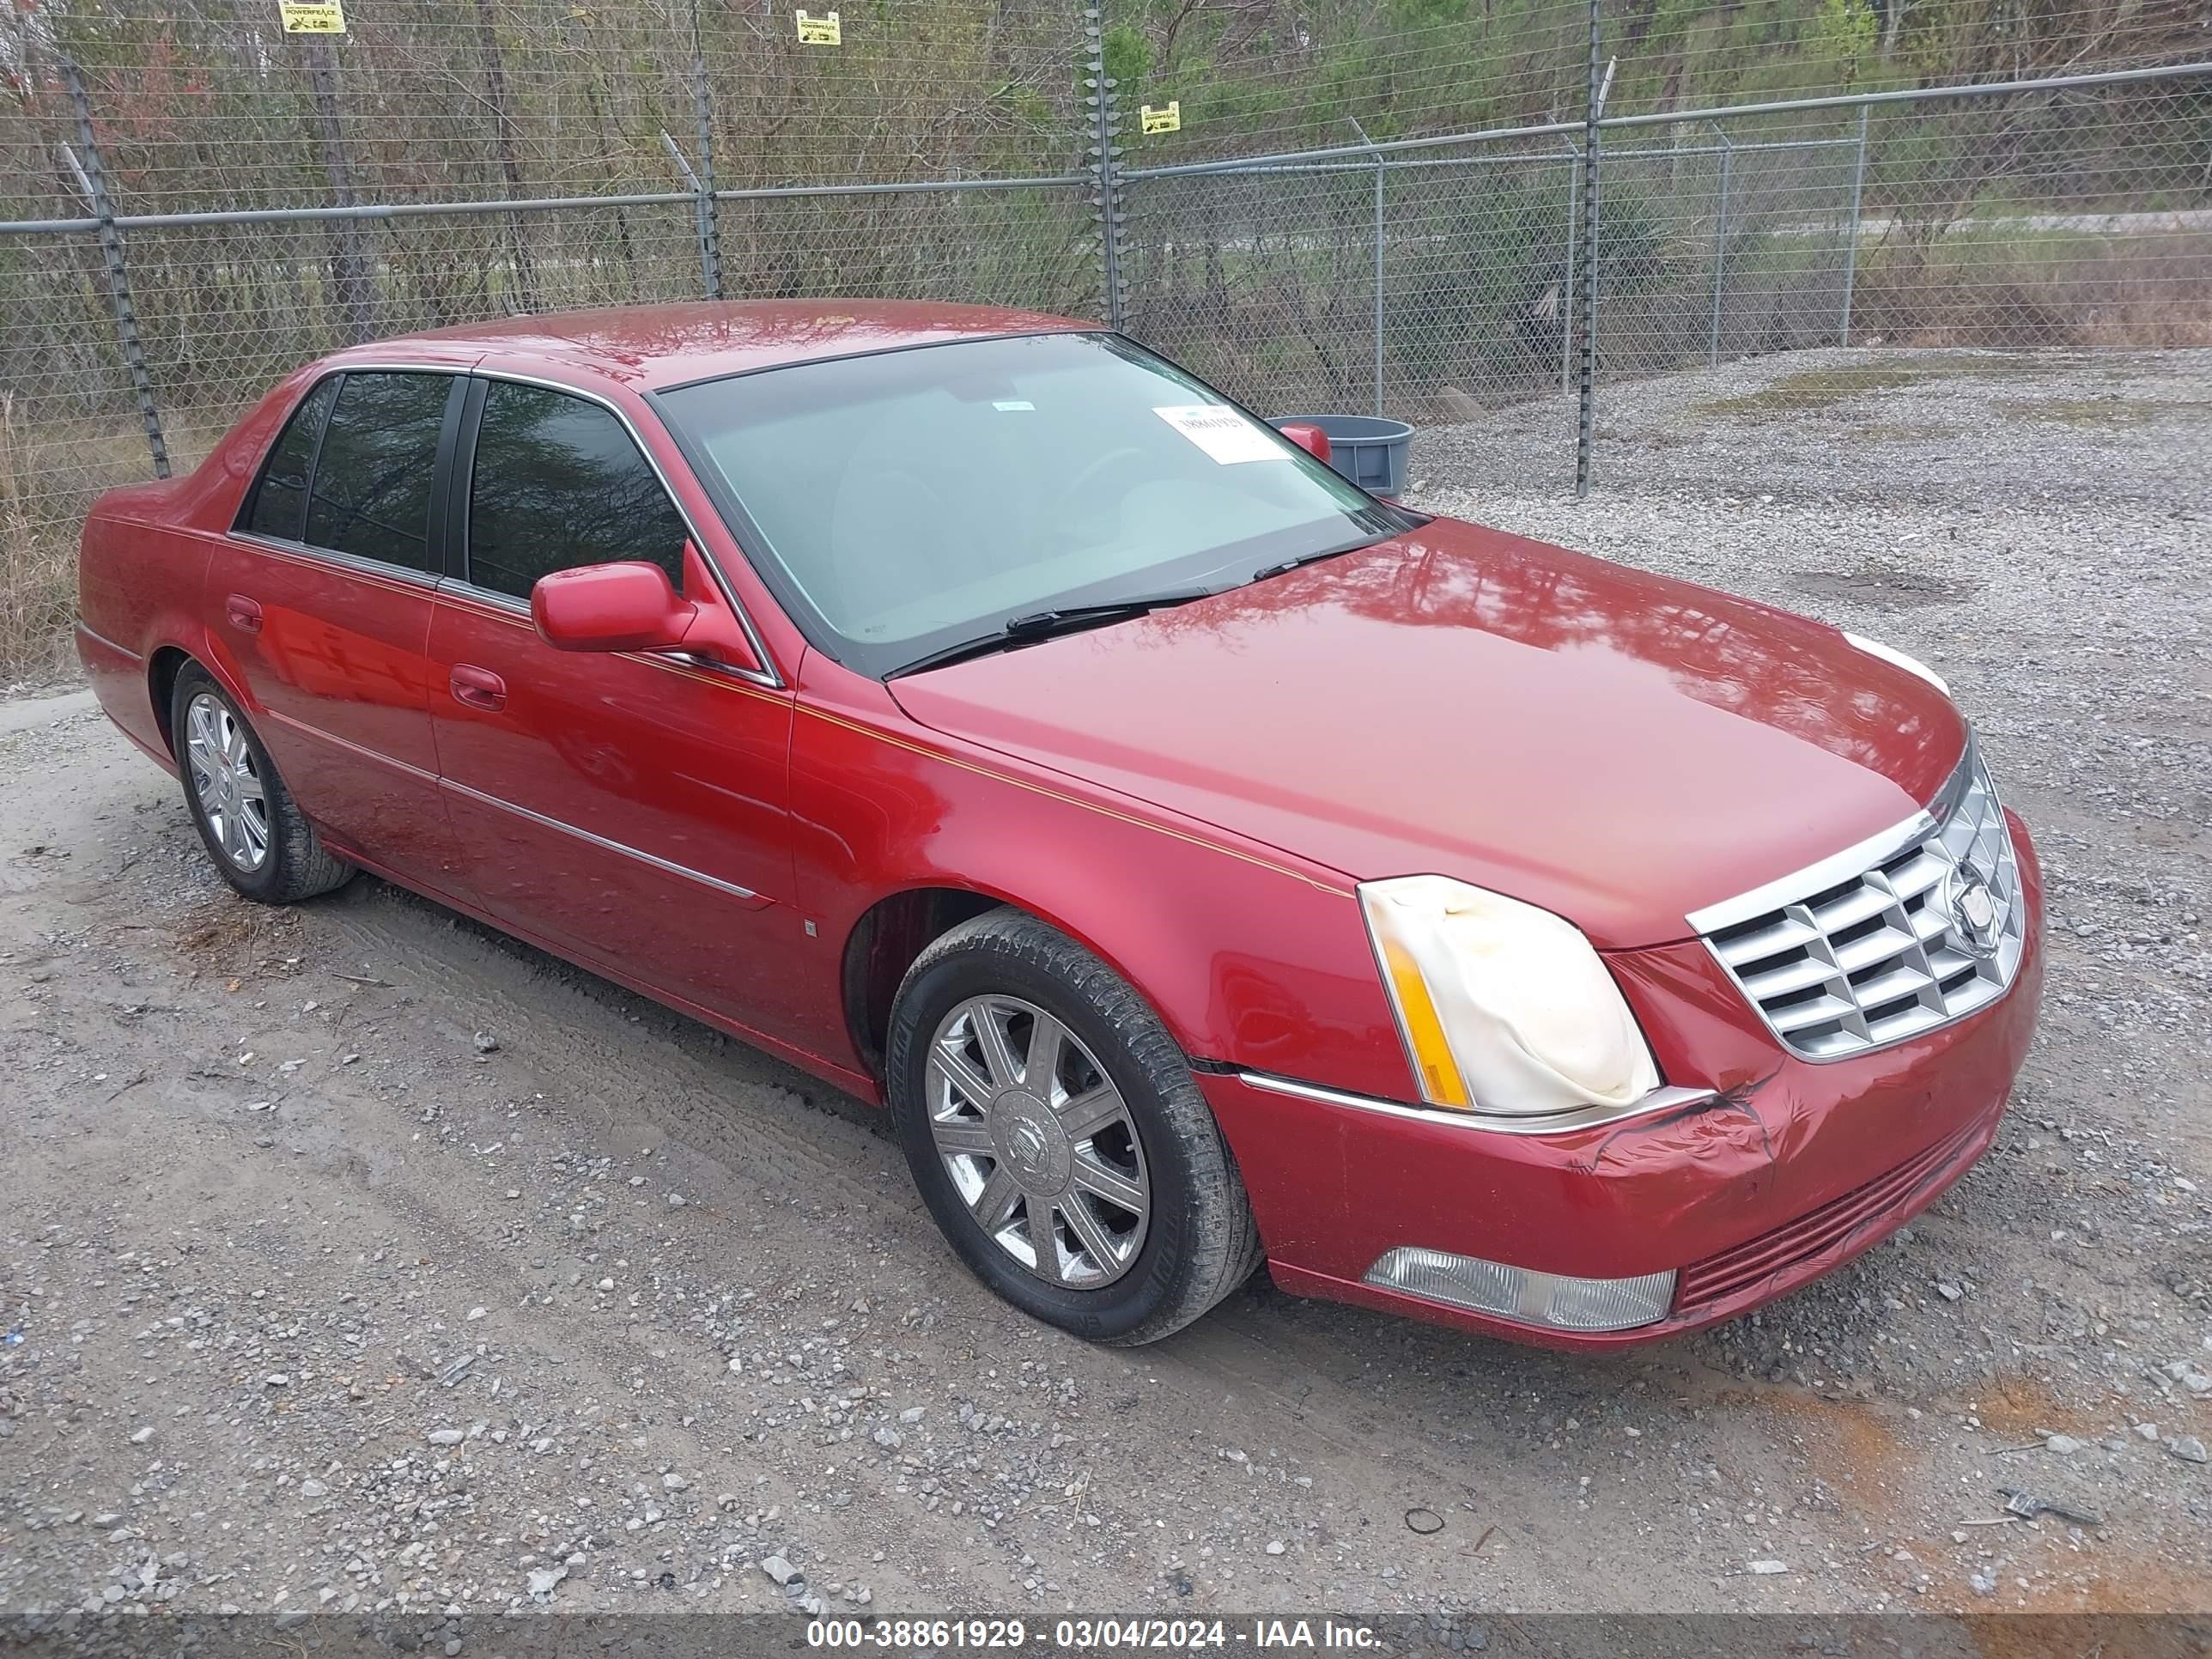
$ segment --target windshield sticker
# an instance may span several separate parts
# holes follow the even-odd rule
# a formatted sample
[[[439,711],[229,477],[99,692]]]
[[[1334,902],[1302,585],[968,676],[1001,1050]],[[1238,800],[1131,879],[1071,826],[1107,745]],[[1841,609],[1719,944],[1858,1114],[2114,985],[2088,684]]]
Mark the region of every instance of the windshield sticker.
[[[995,400],[993,404],[994,410],[1001,411],[1033,411],[1036,407],[1032,400]]]
[[[1255,461],[1288,460],[1288,453],[1267,431],[1233,409],[1221,405],[1157,406],[1152,411],[1222,465]]]

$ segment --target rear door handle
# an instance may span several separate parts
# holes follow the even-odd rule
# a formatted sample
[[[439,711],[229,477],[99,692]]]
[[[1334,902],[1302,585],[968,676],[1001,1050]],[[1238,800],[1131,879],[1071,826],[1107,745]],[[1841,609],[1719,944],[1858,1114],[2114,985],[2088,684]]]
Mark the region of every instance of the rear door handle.
[[[258,602],[246,595],[234,593],[226,597],[225,610],[227,620],[235,629],[245,633],[258,633],[263,626],[263,611]]]
[[[500,676],[472,665],[461,664],[453,666],[449,675],[449,690],[455,701],[469,708],[488,711],[497,711],[504,708],[507,696],[505,683]]]

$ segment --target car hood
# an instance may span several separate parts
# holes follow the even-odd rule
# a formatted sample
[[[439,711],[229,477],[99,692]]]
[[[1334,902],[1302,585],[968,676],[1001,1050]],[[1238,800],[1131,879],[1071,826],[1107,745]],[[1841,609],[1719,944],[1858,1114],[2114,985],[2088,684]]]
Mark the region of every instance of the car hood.
[[[1411,533],[1273,579],[1134,620],[890,681],[896,701],[920,724],[1096,782],[1363,879],[1432,872],[1467,880],[1565,915],[1602,947],[1644,946],[1686,936],[1686,914],[1784,876],[1899,823],[1934,798],[1964,753],[1966,726],[1948,698],[1917,676],[1852,647],[1834,628],[1753,602],[1472,525],[1439,519]]]

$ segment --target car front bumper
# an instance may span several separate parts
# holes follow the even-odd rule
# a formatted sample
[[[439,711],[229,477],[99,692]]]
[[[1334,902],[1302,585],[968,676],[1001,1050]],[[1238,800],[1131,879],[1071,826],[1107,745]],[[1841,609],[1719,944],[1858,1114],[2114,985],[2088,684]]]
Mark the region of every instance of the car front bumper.
[[[2042,883],[2025,827],[2008,815],[2027,907],[2026,949],[2012,987],[1992,1005],[1927,1035],[1849,1060],[1817,1063],[1786,1054],[1699,939],[1608,957],[1670,1085],[1713,1092],[1613,1122],[1556,1133],[1496,1131],[1447,1114],[1268,1087],[1236,1072],[1198,1078],[1237,1160],[1278,1285],[1295,1293],[1333,1298],[1517,1340],[1577,1349],[1649,1342],[1731,1318],[1808,1282],[1881,1242],[1940,1196],[1989,1146],[2034,1030],[2042,977]],[[1430,1250],[1556,1275],[1608,1280],[1673,1272],[1673,1297],[1657,1320],[1619,1331],[1573,1331],[1480,1313],[1364,1280],[1389,1251]]]

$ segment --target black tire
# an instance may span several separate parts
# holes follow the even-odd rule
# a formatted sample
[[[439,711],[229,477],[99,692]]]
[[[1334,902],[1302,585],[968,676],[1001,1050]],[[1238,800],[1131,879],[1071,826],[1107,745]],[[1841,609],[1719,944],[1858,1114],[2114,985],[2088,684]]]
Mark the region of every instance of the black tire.
[[[927,947],[904,976],[892,1009],[885,1074],[894,1126],[920,1192],[943,1233],[971,1271],[1001,1297],[1033,1316],[1098,1344],[1134,1346],[1159,1340],[1200,1316],[1249,1277],[1263,1255],[1245,1192],[1232,1157],[1176,1042],[1136,991],[1097,957],[1041,921],[1012,908],[999,908],[957,926]],[[1095,1289],[1048,1283],[1010,1257],[977,1221],[947,1170],[931,1130],[927,1073],[930,1045],[941,1024],[971,997],[1018,998],[1054,1016],[1079,1041],[1121,1094],[1150,1177],[1151,1209],[1141,1247],[1121,1276]]]
[[[356,867],[326,851],[289,792],[258,734],[228,692],[198,663],[188,663],[179,673],[172,695],[170,732],[188,811],[218,872],[243,897],[268,905],[287,904],[336,889],[350,878]],[[211,699],[228,714],[244,742],[262,793],[266,818],[266,847],[258,867],[247,868],[227,852],[194,784],[194,766],[189,750],[189,714],[196,700]]]

